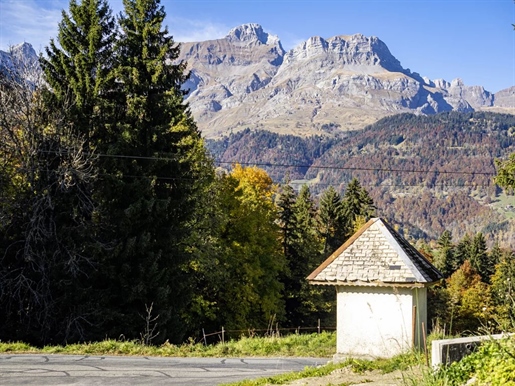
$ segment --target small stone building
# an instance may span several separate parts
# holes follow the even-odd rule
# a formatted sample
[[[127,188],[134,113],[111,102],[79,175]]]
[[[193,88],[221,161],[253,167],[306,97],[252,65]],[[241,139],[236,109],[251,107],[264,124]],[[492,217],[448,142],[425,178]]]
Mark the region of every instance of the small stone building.
[[[337,294],[337,357],[389,357],[408,351],[414,347],[420,348],[423,344],[423,325],[427,327],[427,286],[442,279],[441,273],[421,254],[402,237],[382,218],[372,218],[313,272],[307,277],[311,284],[336,286]]]

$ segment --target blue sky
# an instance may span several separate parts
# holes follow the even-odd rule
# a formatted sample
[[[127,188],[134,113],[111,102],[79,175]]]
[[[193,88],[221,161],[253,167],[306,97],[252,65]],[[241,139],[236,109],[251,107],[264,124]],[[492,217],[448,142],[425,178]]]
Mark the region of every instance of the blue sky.
[[[314,35],[326,37],[359,33],[369,36],[377,36],[386,43],[392,53],[404,67],[433,79],[442,78],[449,81],[460,76],[467,85],[481,85],[492,92],[515,85],[515,32],[511,24],[515,23],[515,3],[510,0],[240,0],[161,0],[167,13],[166,24],[176,41],[196,41],[224,37],[232,27],[252,22],[261,24],[266,31],[279,36],[286,50]],[[0,49],[5,50],[11,45],[26,41],[32,44],[37,51],[42,50],[56,33],[62,9],[67,9],[68,0],[0,0]],[[116,13],[122,10],[122,0],[110,0],[110,5]]]

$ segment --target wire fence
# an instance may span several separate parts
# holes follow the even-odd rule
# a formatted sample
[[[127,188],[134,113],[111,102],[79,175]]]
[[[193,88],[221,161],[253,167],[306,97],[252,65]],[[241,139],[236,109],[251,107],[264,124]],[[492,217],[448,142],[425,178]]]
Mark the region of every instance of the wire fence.
[[[238,336],[247,335],[250,337],[258,336],[273,337],[278,337],[282,335],[295,334],[300,334],[304,332],[315,332],[319,334],[324,331],[336,331],[336,326],[321,326],[320,319],[318,321],[318,325],[314,327],[300,327],[302,326],[286,328],[279,327],[279,325],[271,326],[265,329],[258,329],[252,328],[236,330],[227,330],[222,326],[220,331],[208,333],[205,332],[204,327],[202,330],[202,340],[204,345],[208,345],[208,338],[213,341],[213,337],[218,338],[214,341],[224,343],[229,336],[240,335]]]

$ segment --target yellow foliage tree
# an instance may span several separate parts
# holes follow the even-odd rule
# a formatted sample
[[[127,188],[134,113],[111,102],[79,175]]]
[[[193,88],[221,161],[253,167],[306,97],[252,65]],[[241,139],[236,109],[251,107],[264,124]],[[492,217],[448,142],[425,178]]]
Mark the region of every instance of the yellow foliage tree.
[[[250,167],[243,167],[239,164],[234,164],[230,176],[239,182],[235,191],[241,191],[243,201],[249,203],[256,202],[256,200],[265,202],[269,201],[272,205],[272,198],[277,189],[272,180],[266,171],[256,166]]]
[[[488,322],[491,318],[492,308],[490,292],[489,286],[481,281],[480,276],[467,259],[462,266],[447,279],[447,289],[449,296],[450,308],[452,316],[452,333],[461,333],[465,331],[476,331],[479,327],[488,327]]]

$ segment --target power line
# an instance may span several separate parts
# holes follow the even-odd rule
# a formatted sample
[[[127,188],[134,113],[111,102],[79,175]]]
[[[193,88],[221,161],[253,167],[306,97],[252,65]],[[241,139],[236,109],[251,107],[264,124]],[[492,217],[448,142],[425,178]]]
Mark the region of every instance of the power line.
[[[491,187],[493,184],[481,184],[465,183],[459,184],[448,182],[440,182],[434,183],[429,186],[424,186],[427,184],[424,180],[419,183],[415,184],[402,183],[394,184],[385,184],[380,182],[373,184],[369,184],[361,183],[361,186],[366,187],[384,188],[393,187],[406,188],[413,187],[422,188],[420,187],[435,188],[451,187],[458,188],[484,188]],[[146,175],[124,174],[119,175],[111,173],[93,173],[93,176],[109,177],[143,179],[165,181],[197,181],[197,178],[159,176],[157,175]],[[312,181],[297,181],[293,180],[287,184],[294,185],[325,186],[335,186],[343,184],[341,183],[328,183]],[[36,168],[22,168],[18,169],[26,172],[31,171],[33,172],[39,170]]]
[[[306,165],[279,163],[251,162],[212,160],[215,165],[231,165],[238,164],[246,166],[252,166],[276,168],[297,168],[331,170],[358,172],[362,171],[367,172],[398,173],[426,174],[433,175],[456,175],[479,176],[495,176],[496,172],[474,171],[455,171],[412,169],[384,168],[364,167],[350,167],[331,165]],[[87,155],[109,158],[130,159],[135,159],[155,161],[176,161],[175,158],[168,157],[146,156],[115,154],[91,153],[83,153]],[[122,176],[128,178],[144,178],[164,180],[191,180],[191,178],[161,176],[153,175],[131,175],[127,174]],[[478,184],[452,183],[439,182],[431,184],[432,187],[444,186],[449,187],[488,187],[493,185]],[[361,185],[372,187],[420,187],[426,183],[422,181],[417,184],[383,184],[382,183]],[[40,153],[59,154],[64,154],[56,151],[46,150],[39,150]],[[324,185],[329,186],[335,184],[312,182],[307,182],[308,185]],[[107,176],[117,176],[114,174],[104,173],[100,173],[96,175]]]
[[[234,160],[229,161],[213,160],[214,163],[220,165],[225,164],[229,165],[238,164],[246,166],[274,167],[287,168],[308,168],[327,170],[363,171],[375,171],[384,172],[407,173],[441,174],[460,175],[476,175],[495,176],[496,172],[474,171],[448,171],[440,170],[408,169],[386,168],[362,167],[350,167],[331,165],[326,166],[316,165],[272,163],[258,162],[245,162]],[[95,153],[85,153],[85,155],[90,155],[105,158],[135,159],[161,161],[177,161],[175,158],[165,157],[128,155]],[[40,150],[40,152],[57,154],[57,152],[51,151]]]
[[[404,169],[384,168],[351,167],[333,166],[304,165],[286,164],[259,163],[232,161],[215,161],[216,164],[238,164],[248,166],[280,167],[288,168],[292,167],[299,168],[312,168],[330,170],[366,171],[396,172],[403,173],[446,174],[475,175],[480,175],[493,176],[497,174],[494,172],[486,172],[452,171],[430,170]]]

